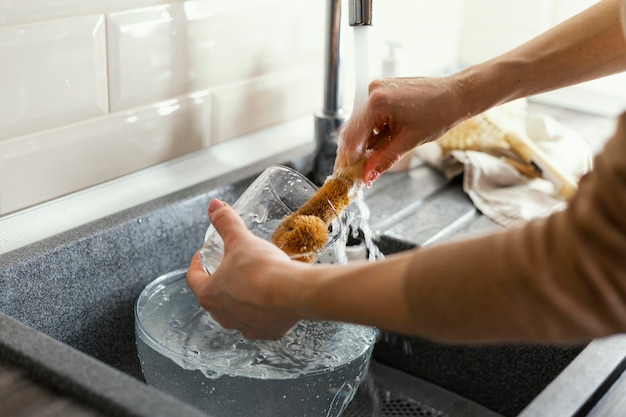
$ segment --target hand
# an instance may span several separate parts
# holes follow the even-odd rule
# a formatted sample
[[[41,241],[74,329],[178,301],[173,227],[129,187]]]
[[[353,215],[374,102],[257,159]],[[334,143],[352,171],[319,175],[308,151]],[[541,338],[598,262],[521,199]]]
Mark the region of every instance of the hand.
[[[395,78],[376,80],[369,85],[369,97],[366,107],[356,113],[349,119],[340,135],[338,153],[335,165],[335,170],[351,165],[366,157],[363,175],[364,182],[369,185],[381,174],[386,171],[405,154],[420,144],[436,139],[453,126],[469,115],[459,99],[459,83],[452,77],[441,78]]]
[[[194,255],[187,273],[187,283],[202,307],[209,311],[213,318],[225,328],[240,330],[244,337],[251,339],[266,339],[277,340],[286,334],[299,320],[291,307],[293,303],[291,297],[285,296],[285,288],[293,288],[281,286],[297,279],[298,263],[293,261],[283,252],[271,243],[252,234],[246,227],[239,215],[229,206],[218,200],[212,200],[209,205],[209,218],[224,242],[224,255],[221,263],[213,275],[209,275],[202,269],[199,257],[199,252]]]

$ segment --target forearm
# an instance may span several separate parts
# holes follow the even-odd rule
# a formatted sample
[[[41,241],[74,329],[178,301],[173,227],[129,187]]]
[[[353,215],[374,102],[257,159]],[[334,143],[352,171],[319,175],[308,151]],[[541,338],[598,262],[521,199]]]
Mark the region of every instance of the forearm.
[[[544,219],[534,221],[519,229],[512,229],[482,237],[413,250],[375,263],[364,262],[339,266],[303,267],[294,279],[298,284],[283,299],[290,300],[301,318],[345,321],[376,326],[383,329],[444,341],[459,342],[578,342],[626,331],[626,264],[623,260],[626,249],[626,219],[623,214],[626,197],[626,112],[620,119],[618,131],[595,161],[595,170],[581,181],[579,191],[567,209]]]
[[[469,67],[454,76],[459,82],[469,115],[475,115],[496,105],[520,98],[575,84],[626,70],[626,43],[620,22],[620,0],[603,0],[586,10],[511,51],[483,63]]]
[[[359,262],[341,266],[318,266],[301,269],[296,280],[297,284],[289,289],[295,293],[280,298],[290,301],[302,319],[341,321],[375,326],[385,330],[450,342],[537,341],[563,339],[555,333],[563,331],[558,320],[545,320],[545,310],[553,310],[551,302],[540,294],[543,290],[532,277],[532,267],[516,268],[512,256],[528,260],[528,253],[520,254],[516,247],[528,247],[521,229],[473,239],[409,251],[375,263]]]
[[[413,325],[405,289],[406,283],[407,269],[411,259],[411,253],[394,255],[373,263],[365,261],[351,262],[346,265],[319,265],[303,270],[297,287],[291,288],[298,293],[287,298],[293,301],[300,317],[307,319],[342,321],[370,325],[400,332],[407,332]]]

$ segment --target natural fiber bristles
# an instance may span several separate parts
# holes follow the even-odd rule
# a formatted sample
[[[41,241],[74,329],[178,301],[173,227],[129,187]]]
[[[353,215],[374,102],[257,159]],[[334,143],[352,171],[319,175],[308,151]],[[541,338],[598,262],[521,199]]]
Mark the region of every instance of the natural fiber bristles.
[[[303,256],[295,259],[305,262],[313,262],[316,257],[316,253],[323,249],[328,239],[328,227],[351,202],[351,194],[355,186],[360,183],[360,175],[363,164],[359,163],[357,167],[353,167],[342,171],[338,174],[329,178],[315,194],[293,214],[285,218],[273,233],[270,240],[290,256],[303,254]]]
[[[328,226],[318,217],[311,215],[299,215],[294,213],[286,218],[278,227],[272,236],[271,241],[278,247],[290,256],[303,255],[294,259],[309,263],[314,261],[317,253],[323,249],[328,239]]]
[[[493,123],[486,115],[481,114],[459,124],[451,129],[436,141],[440,146],[444,155],[453,150],[470,150],[485,151],[496,148],[501,148],[508,149],[509,145],[505,138],[506,132],[497,125]]]
[[[331,177],[321,187],[296,213],[306,215],[313,215],[318,217],[328,224],[337,217],[338,213],[342,212],[350,203],[349,193],[351,186],[345,178],[339,177]]]
[[[530,164],[512,147],[509,139],[514,133],[515,127],[511,121],[511,117],[498,109],[494,109],[478,115],[461,123],[450,130],[436,141],[441,149],[442,155],[446,155],[455,150],[467,150],[483,152],[502,159],[522,174],[531,178],[537,178],[542,176],[534,166]]]

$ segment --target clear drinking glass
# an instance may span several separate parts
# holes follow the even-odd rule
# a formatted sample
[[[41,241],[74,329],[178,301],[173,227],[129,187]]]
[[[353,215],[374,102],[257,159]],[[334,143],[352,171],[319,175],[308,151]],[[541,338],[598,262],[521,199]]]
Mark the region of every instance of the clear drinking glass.
[[[285,217],[295,212],[315,194],[318,188],[302,174],[290,168],[279,165],[269,167],[258,176],[233,205],[233,209],[239,214],[250,231],[254,234],[269,241],[275,229]],[[224,248],[223,240],[211,224],[206,232],[205,241],[200,252],[201,264],[207,273],[212,274],[222,260]],[[316,253],[306,253],[307,257],[311,259],[310,255],[316,258],[333,245],[341,234],[342,225],[335,212],[334,220],[328,226],[328,239],[324,248]],[[331,204],[327,201],[329,210],[334,211]]]

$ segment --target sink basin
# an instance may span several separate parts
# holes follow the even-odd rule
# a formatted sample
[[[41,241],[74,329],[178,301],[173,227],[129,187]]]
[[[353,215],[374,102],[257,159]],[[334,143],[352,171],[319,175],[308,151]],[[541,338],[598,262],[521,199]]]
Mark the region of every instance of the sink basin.
[[[194,252],[199,248],[208,225],[206,206],[212,197],[232,203],[257,175],[236,181],[210,181],[130,209],[0,256],[0,312],[71,349],[78,351],[131,377],[138,384],[144,385],[135,343],[133,305],[143,288],[155,278],[173,270],[186,267]],[[394,384],[382,379],[406,378],[417,386],[429,386],[421,392],[441,390],[450,394],[443,402],[471,404],[476,413],[465,415],[516,416],[575,359],[586,346],[483,345],[479,346],[450,345],[384,332],[374,350],[375,373],[386,386],[400,387],[412,383]],[[431,244],[454,237],[487,232],[497,227],[478,213],[456,182],[448,182],[424,165],[407,172],[384,176],[365,194],[372,213],[371,222],[374,229],[381,231],[380,249],[387,254]],[[398,206],[398,210],[389,210],[389,201]],[[0,354],[4,336],[0,328]],[[411,398],[412,404],[421,399]],[[444,410],[444,415],[454,415]]]

